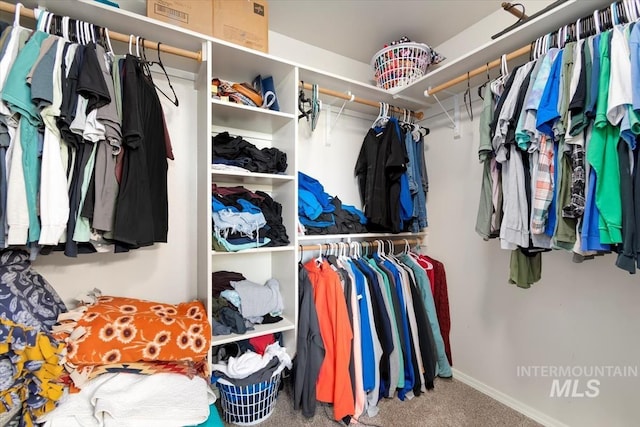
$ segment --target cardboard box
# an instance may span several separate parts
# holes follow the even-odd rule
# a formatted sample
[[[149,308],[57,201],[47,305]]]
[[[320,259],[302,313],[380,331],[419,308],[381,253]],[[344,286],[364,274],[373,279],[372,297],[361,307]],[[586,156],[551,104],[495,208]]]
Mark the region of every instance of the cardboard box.
[[[147,16],[171,24],[196,32],[208,35],[213,35],[212,27],[213,5],[213,0],[147,0]],[[169,43],[169,39],[165,42]]]
[[[187,29],[260,51],[268,52],[268,5],[267,0],[147,0],[147,16]]]
[[[268,5],[267,0],[213,0],[213,36],[233,43],[264,52],[268,52]]]

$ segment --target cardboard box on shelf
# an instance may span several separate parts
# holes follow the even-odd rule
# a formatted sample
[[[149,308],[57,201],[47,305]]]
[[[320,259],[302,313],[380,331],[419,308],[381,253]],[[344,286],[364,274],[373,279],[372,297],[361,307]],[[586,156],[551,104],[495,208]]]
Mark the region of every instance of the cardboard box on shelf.
[[[147,16],[165,22],[253,49],[268,53],[268,5],[267,0],[147,0]]]
[[[213,36],[233,43],[264,52],[268,52],[268,4],[266,0],[213,0]]]
[[[200,33],[208,35],[213,35],[212,27],[213,5],[213,0],[147,0],[147,16],[158,20]]]

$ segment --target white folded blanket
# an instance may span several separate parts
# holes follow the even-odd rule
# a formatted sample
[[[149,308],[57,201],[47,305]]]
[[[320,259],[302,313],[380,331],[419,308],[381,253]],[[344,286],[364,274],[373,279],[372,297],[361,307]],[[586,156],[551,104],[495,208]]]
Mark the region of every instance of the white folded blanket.
[[[216,400],[206,381],[199,377],[189,378],[181,374],[161,373],[150,375],[141,375],[124,373],[102,375],[90,381],[79,393],[67,395],[55,410],[37,420],[43,422],[45,427],[132,427],[136,426],[175,427],[200,424],[209,417],[209,404]]]

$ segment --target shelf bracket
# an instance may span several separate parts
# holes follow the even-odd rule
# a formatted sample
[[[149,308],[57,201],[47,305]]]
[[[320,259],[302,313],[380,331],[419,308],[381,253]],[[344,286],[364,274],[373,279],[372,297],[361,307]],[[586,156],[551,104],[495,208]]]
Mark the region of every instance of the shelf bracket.
[[[452,118],[445,107],[443,105],[438,98],[436,94],[430,95],[435,99],[442,110],[452,124],[453,133],[455,139],[459,139],[461,135],[460,115],[460,111],[459,94],[455,94],[453,97],[454,101],[454,117]]]

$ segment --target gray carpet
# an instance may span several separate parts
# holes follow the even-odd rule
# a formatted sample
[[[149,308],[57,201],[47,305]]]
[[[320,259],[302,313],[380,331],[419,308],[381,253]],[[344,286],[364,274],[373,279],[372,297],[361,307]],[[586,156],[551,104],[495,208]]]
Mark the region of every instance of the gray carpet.
[[[362,425],[414,427],[521,427],[541,427],[538,423],[459,381],[437,379],[434,390],[408,401],[385,399],[379,403],[380,412],[375,418],[361,417]],[[278,397],[276,408],[270,417],[259,425],[263,427],[316,426],[339,426],[331,418],[332,407],[318,403],[315,418],[305,419],[298,410],[294,412],[289,387],[285,387]]]

